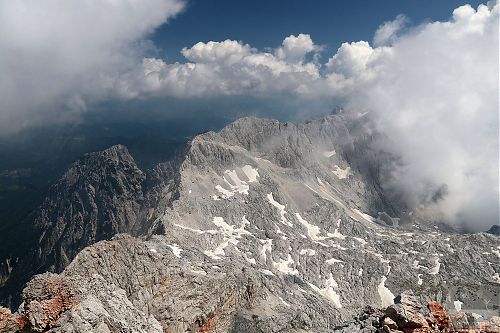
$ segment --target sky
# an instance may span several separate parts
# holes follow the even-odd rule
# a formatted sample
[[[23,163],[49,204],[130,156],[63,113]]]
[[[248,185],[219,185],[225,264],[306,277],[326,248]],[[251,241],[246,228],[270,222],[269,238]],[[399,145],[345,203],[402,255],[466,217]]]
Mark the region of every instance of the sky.
[[[245,115],[256,115],[294,121],[319,117],[341,104],[351,115],[366,114],[372,126],[365,131],[383,133],[383,139],[376,145],[400,158],[384,185],[388,189],[401,192],[411,206],[423,207],[451,223],[467,225],[472,230],[498,223],[499,51],[499,1],[480,3],[473,1],[291,1],[75,0],[0,0],[0,136],[8,136],[20,130],[45,124],[78,122],[87,114],[112,109],[119,120],[121,109],[133,108],[138,119],[150,110],[169,115],[173,121],[189,114],[194,121],[204,121],[214,115],[230,118]],[[438,192],[442,195],[439,201],[433,200]]]
[[[193,0],[188,2],[183,12],[170,22],[159,27],[151,37],[157,47],[161,49],[158,54],[170,61],[185,61],[180,52],[183,47],[189,47],[200,41],[221,40],[230,39],[243,41],[257,48],[262,49],[279,45],[285,37],[302,33],[311,34],[317,44],[324,45],[327,51],[333,52],[345,41],[371,40],[375,31],[383,22],[392,20],[399,14],[405,14],[412,23],[419,24],[423,22],[449,19],[454,8],[467,3],[475,8],[483,1],[449,0],[444,1],[426,0],[412,0],[408,1],[392,0],[337,0],[333,1],[269,0],[240,1],[228,0]]]

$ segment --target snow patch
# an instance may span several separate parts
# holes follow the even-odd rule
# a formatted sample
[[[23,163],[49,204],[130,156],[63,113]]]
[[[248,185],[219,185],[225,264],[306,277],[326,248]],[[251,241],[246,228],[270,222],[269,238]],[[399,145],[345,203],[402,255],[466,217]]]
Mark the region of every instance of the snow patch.
[[[364,219],[369,222],[370,222],[374,223],[376,219],[373,217],[358,210],[358,209],[354,209],[352,210]]]
[[[272,262],[273,267],[277,270],[285,274],[292,275],[298,275],[298,271],[292,267],[295,263],[292,258],[290,254],[288,254],[287,260],[279,259],[279,261],[277,262]]]
[[[346,236],[345,236],[338,231],[340,227],[341,219],[338,219],[337,222],[337,226],[333,233],[327,233],[328,236],[331,237],[337,238],[342,240],[346,238]]]
[[[324,262],[328,265],[332,265],[336,263],[344,263],[342,262],[344,261],[340,260],[334,258],[332,258],[327,260]]]
[[[330,151],[325,151],[322,153],[324,157],[330,158],[331,157],[335,155],[336,153],[336,151],[334,150]]]
[[[173,225],[179,228],[193,232],[199,234],[206,234],[204,233],[212,234],[216,234],[219,232],[215,230],[201,230],[192,228],[178,224],[174,223]]]
[[[260,255],[264,262],[267,262],[267,252],[271,252],[272,250],[272,245],[273,239],[267,239],[265,240],[261,240],[259,241],[263,244],[260,253]]]
[[[248,183],[257,182],[257,178],[259,175],[257,169],[249,165],[244,165],[246,166],[241,167],[242,172],[244,173],[248,180],[246,181],[240,179],[236,171],[237,170],[227,170],[224,172],[223,179],[225,183],[229,188],[229,190],[220,185],[215,186],[216,190],[219,191],[224,199],[228,199],[238,193],[248,195],[249,187]]]
[[[291,305],[285,301],[284,300],[283,298],[278,296],[279,299],[285,306],[290,307]]]
[[[285,205],[283,205],[276,201],[273,196],[273,194],[272,192],[267,195],[268,202],[279,210],[280,218],[281,223],[282,223],[291,227],[293,227],[293,224],[286,219],[285,214],[287,213],[285,210]]]
[[[253,258],[249,258],[245,256],[245,260],[251,264],[256,265],[256,260]]]
[[[215,188],[221,193],[223,198],[226,199],[233,196],[235,193],[231,191],[227,190],[221,186],[219,185],[218,184]]]
[[[321,232],[320,228],[307,222],[307,221],[303,219],[299,213],[295,213],[298,220],[307,230],[307,232],[309,236],[312,240],[318,241],[319,240],[324,240],[328,238],[323,236],[318,236]]]
[[[301,249],[300,251],[300,255],[304,255],[313,256],[317,253],[316,252],[314,249]]]
[[[191,272],[196,274],[203,275],[207,275],[207,272],[203,270],[199,270],[191,269]]]
[[[180,254],[183,250],[180,248],[179,247],[177,244],[172,244],[174,245],[167,245],[172,251],[175,256],[179,258],[180,258]]]
[[[439,258],[437,255],[434,259],[434,266],[429,270],[428,274],[433,275],[434,275],[438,274],[440,269],[441,263],[439,262]]]
[[[260,269],[259,271],[265,275],[270,276],[274,276],[276,275],[272,272],[266,269]]]
[[[453,302],[455,309],[458,312],[460,312],[463,304],[464,303],[459,300],[457,300]]]
[[[365,239],[357,237],[351,237],[360,243],[362,245],[366,245],[367,243],[367,241]]]
[[[418,279],[417,284],[420,285],[422,285],[423,281],[421,277],[422,275],[423,274],[419,274],[417,275]]]
[[[331,171],[336,175],[338,179],[346,179],[350,174],[350,167],[348,167],[345,169],[340,168],[338,165],[334,165],[334,170]]]
[[[386,280],[387,280],[386,276],[382,276],[381,281],[377,288],[381,301],[383,309],[384,308],[385,308],[393,304],[394,304],[394,295],[385,285]]]
[[[248,231],[244,229],[249,223],[249,222],[244,215],[242,219],[242,224],[239,228],[235,228],[235,226],[227,224],[222,217],[214,217],[213,222],[218,228],[223,237],[223,241],[213,250],[205,250],[204,254],[216,260],[221,260],[224,255],[225,257],[225,248],[230,244],[237,245],[239,241],[243,235],[253,235]]]
[[[257,182],[257,177],[261,177],[260,176],[258,172],[258,169],[254,168],[253,167],[249,165],[246,165],[241,168],[247,178],[249,183],[256,182]]]
[[[320,288],[313,284],[308,282],[308,284],[314,291],[333,302],[334,306],[337,308],[342,308],[342,307],[339,294],[336,293],[335,289],[339,288],[337,283],[334,279],[331,273],[330,272],[330,276],[325,282],[325,286],[324,288]]]

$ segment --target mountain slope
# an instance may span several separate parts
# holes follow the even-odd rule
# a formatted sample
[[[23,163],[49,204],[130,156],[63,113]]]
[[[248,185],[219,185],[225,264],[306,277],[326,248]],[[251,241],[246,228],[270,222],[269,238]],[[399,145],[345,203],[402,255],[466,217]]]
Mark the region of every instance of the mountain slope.
[[[3,295],[19,292],[21,284],[25,283],[32,275],[46,271],[60,272],[67,266],[80,250],[93,243],[110,238],[117,233],[141,234],[148,229],[148,219],[156,204],[157,195],[155,191],[159,184],[164,185],[163,179],[169,179],[162,174],[162,164],[148,174],[143,173],[138,167],[125,146],[117,145],[100,152],[87,154],[73,164],[57,183],[51,187],[47,196],[37,211],[33,221],[34,233],[37,237],[38,241],[24,258],[18,259],[18,263],[12,269],[2,288]]]
[[[422,301],[437,300],[453,311],[458,300],[464,309],[473,309],[486,315],[498,310],[499,237],[485,233],[463,235],[436,229],[421,219],[418,211],[410,211],[381,190],[378,165],[365,165],[379,158],[361,154],[370,138],[356,139],[350,135],[352,127],[339,116],[330,117],[296,126],[266,119],[244,118],[228,126],[218,133],[209,132],[198,136],[192,140],[179,166],[169,176],[172,180],[153,193],[158,197],[148,223],[128,230],[139,230],[143,237],[121,235],[85,248],[61,274],[43,274],[34,278],[23,292],[23,303],[18,312],[34,331],[72,332],[327,332],[361,312],[366,305],[385,307],[393,303],[394,294],[410,289]]]

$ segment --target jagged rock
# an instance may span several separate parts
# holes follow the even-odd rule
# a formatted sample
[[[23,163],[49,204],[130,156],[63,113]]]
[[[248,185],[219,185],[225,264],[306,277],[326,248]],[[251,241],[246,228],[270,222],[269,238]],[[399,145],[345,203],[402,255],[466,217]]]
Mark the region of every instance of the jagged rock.
[[[429,306],[430,312],[426,312],[422,306],[412,295],[405,291],[406,295],[398,295],[395,300],[403,299],[403,303],[410,304],[414,318],[417,310],[419,311],[419,315],[433,325],[427,326],[416,327],[408,322],[401,328],[385,314],[380,314],[384,311],[371,309],[368,313],[365,309],[362,315],[358,316],[357,321],[337,327],[334,331],[343,333],[359,331],[361,332],[364,327],[371,327],[372,331],[375,328],[377,333],[475,333],[487,333],[500,331],[500,318],[493,316],[489,320],[485,320],[479,315],[472,313],[459,312],[448,317],[444,308],[437,302],[429,302]],[[376,314],[377,312],[379,316],[380,325],[376,325],[372,317],[367,317],[367,315]],[[384,313],[387,313],[387,309],[394,309],[394,306],[389,306]]]
[[[406,329],[425,328],[429,326],[425,318],[421,312],[422,307],[417,300],[411,291],[406,291],[394,299],[395,304],[390,306],[385,310],[385,314],[396,323],[399,329]]]
[[[500,225],[496,224],[497,225],[493,225],[487,232],[494,235],[500,236]]]
[[[430,312],[430,314],[435,320],[437,325],[440,330],[448,329],[450,326],[450,320],[448,315],[446,311],[442,306],[442,305],[437,302],[429,302],[428,304],[428,308]]]
[[[398,328],[398,326],[395,321],[394,321],[390,318],[389,317],[385,317],[383,320],[383,325],[387,326],[389,329],[393,330],[397,330]]]
[[[21,332],[29,332],[28,328],[27,321],[25,317],[13,314],[12,314],[10,310],[5,308],[0,307],[0,333]]]
[[[69,310],[78,302],[77,298],[73,295],[68,285],[57,275],[49,273],[45,273],[34,278],[23,291],[23,299],[24,301],[21,312],[25,313],[30,325],[32,331],[37,332],[43,332],[53,327],[63,312]]]

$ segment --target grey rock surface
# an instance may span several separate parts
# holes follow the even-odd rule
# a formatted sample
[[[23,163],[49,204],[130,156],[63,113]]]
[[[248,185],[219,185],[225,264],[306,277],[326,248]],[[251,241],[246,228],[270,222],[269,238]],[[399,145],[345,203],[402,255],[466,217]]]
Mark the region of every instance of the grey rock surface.
[[[149,227],[149,221],[161,195],[157,191],[162,191],[166,185],[169,169],[167,165],[160,165],[148,173],[141,172],[125,146],[117,145],[103,151],[87,154],[73,164],[57,183],[50,188],[49,193],[37,211],[33,226],[38,237],[38,242],[34,244],[29,254],[14,264],[8,261],[0,265],[0,271],[7,271],[4,279],[0,281],[3,295],[11,293],[19,293],[21,285],[35,274],[47,271],[60,273],[83,248],[101,240],[109,239],[116,234],[123,233],[134,235],[144,235]]]
[[[17,312],[43,331],[63,332],[330,332],[363,311],[366,306],[385,308],[394,304],[394,295],[412,289],[414,299],[423,302],[436,299],[453,312],[457,305],[489,316],[498,311],[498,299],[500,242],[498,236],[486,233],[462,234],[441,230],[431,221],[423,220],[417,209],[412,211],[383,191],[380,185],[380,156],[361,153],[371,138],[355,139],[349,132],[353,129],[340,116],[330,116],[324,119],[297,125],[264,119],[242,118],[218,133],[210,132],[194,137],[178,166],[155,174],[160,181],[148,200],[141,186],[145,176],[131,165],[127,177],[125,197],[109,202],[111,211],[126,218],[109,225],[117,232],[128,232],[84,248],[60,275],[40,275],[31,281],[23,293],[23,303]],[[65,289],[63,306],[51,320],[45,320],[47,308],[38,304],[61,304],[59,292]],[[62,287],[51,295],[44,292],[51,280]],[[120,182],[120,178],[109,182],[109,187]]]

